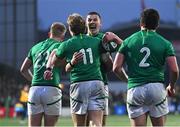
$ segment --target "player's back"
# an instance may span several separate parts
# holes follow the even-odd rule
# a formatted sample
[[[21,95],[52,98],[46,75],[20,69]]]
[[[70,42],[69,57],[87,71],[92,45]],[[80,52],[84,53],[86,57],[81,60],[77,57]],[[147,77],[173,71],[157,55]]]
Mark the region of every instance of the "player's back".
[[[83,60],[73,67],[70,77],[71,77],[71,82],[83,81],[94,80],[102,80],[102,77],[100,71],[100,52],[101,54],[100,48],[100,44],[101,40],[96,38],[85,35],[77,35],[79,36],[74,36],[63,44],[67,46],[64,46],[66,55],[67,61],[70,61],[71,60],[74,53],[75,52],[82,52],[83,54]]]
[[[129,73],[128,71],[129,78],[128,83],[129,83],[131,87],[135,85],[141,85],[148,82],[164,82],[164,66],[166,57],[174,54],[171,43],[155,32],[153,31],[143,31],[145,30],[137,32],[128,38],[123,42],[123,47],[125,47],[122,52],[125,52],[125,55],[127,62]]]
[[[32,85],[58,85],[60,80],[59,74],[60,70],[61,69],[57,68],[53,69],[53,79],[51,80],[44,80],[43,76],[44,72],[46,69],[46,64],[49,56],[52,51],[60,45],[60,42],[56,41],[53,39],[48,39],[46,40],[41,42],[32,47],[28,55],[28,57],[33,63],[33,76]]]

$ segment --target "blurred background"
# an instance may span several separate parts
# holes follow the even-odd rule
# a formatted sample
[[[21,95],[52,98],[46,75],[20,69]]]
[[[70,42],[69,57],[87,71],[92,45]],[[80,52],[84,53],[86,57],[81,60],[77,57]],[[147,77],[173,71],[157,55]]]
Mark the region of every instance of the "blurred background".
[[[67,17],[72,13],[76,12],[84,16],[84,18],[89,11],[98,11],[102,17],[102,32],[111,31],[117,34],[120,38],[124,39],[133,33],[139,30],[139,17],[142,10],[146,8],[154,8],[158,10],[161,18],[160,23],[160,28],[156,31],[172,42],[176,51],[178,64],[180,64],[180,0],[0,0],[0,117],[15,117],[23,110],[22,105],[18,106],[23,86],[28,85],[30,86],[30,82],[28,82],[20,75],[19,71],[20,67],[30,48],[38,42],[47,38],[50,25],[57,20],[66,24]],[[126,96],[126,90],[127,88],[125,83],[119,81],[113,73],[109,73],[109,79],[110,95],[109,102],[110,114],[122,115],[126,114],[126,108],[125,104]],[[70,115],[69,108],[69,75],[63,72],[62,76],[63,100],[63,115],[65,116]],[[177,81],[176,96],[169,100],[170,113],[175,114],[180,114],[180,80]],[[166,86],[168,83],[168,73],[166,72]],[[69,38],[69,34],[68,32],[65,39]]]

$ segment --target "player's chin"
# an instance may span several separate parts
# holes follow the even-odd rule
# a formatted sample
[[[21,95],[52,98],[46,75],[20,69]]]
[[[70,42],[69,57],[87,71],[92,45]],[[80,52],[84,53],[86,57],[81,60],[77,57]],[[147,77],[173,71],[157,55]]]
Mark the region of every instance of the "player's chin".
[[[95,28],[91,28],[90,30],[92,34],[96,34],[97,33],[97,29]]]

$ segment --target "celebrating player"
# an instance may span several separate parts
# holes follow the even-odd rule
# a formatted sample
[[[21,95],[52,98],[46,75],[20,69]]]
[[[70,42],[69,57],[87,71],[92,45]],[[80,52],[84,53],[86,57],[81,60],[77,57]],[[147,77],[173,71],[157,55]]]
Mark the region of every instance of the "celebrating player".
[[[41,42],[40,42],[31,48],[28,55],[24,61],[21,67],[21,72],[24,77],[28,80],[32,82],[32,87],[30,88],[28,100],[28,110],[29,122],[29,126],[41,126],[42,119],[44,116],[44,126],[55,126],[61,111],[61,103],[62,93],[58,85],[59,85],[60,81],[60,74],[59,76],[60,69],[56,67],[52,69],[53,75],[51,80],[44,80],[43,76],[45,69],[46,71],[46,66],[48,58],[51,52],[59,46],[63,40],[66,32],[66,28],[64,24],[58,22],[54,22],[51,26],[49,34],[49,38]],[[30,70],[31,66],[33,66],[33,75]]]
[[[111,41],[112,40],[116,42],[116,43],[111,42],[113,43],[114,47],[112,46],[111,51],[110,48],[108,52],[101,54],[101,71],[103,79],[106,95],[105,109],[103,114],[103,118],[102,125],[105,126],[106,124],[106,118],[108,114],[108,99],[109,93],[108,84],[107,73],[112,70],[113,61],[112,60],[111,56],[109,52],[113,52],[113,51],[117,50],[119,46],[122,42],[122,41],[118,36],[114,34],[109,32],[105,34],[103,33],[100,32],[100,29],[102,25],[101,22],[101,17],[99,13],[95,12],[89,12],[86,18],[87,31],[87,35],[94,37],[96,37],[102,40],[103,42],[103,37],[107,36],[106,34],[113,34]],[[87,124],[85,125],[89,125],[89,121],[87,116]],[[116,44],[117,42],[119,45]],[[106,63],[108,64],[105,64]]]
[[[56,54],[53,58],[51,63],[55,63],[57,59],[62,59],[66,58],[67,62],[68,62],[66,70],[71,72],[70,73],[71,84],[70,88],[71,106],[72,117],[74,124],[74,126],[85,126],[86,120],[86,115],[88,114],[90,120],[93,126],[102,126],[102,119],[105,101],[105,94],[104,85],[102,81],[102,76],[100,70],[100,57],[102,50],[103,52],[101,45],[101,40],[97,38],[92,37],[85,35],[86,26],[85,24],[85,20],[78,14],[73,14],[68,17],[68,20],[69,30],[72,36],[72,37],[61,45],[56,52]],[[50,64],[48,68],[52,68],[53,64]]]
[[[156,30],[159,24],[159,16],[158,12],[154,9],[146,9],[141,13],[140,24],[141,30],[135,33],[126,39],[122,44],[115,58],[113,66],[113,70],[118,77],[121,70],[122,66],[125,61],[127,64],[129,77],[128,80],[127,105],[128,113],[132,126],[147,126],[147,117],[149,114],[153,126],[164,126],[165,122],[165,116],[168,112],[167,93],[164,87],[164,66],[167,61],[169,73],[170,71],[169,77],[170,81],[168,87],[166,88],[170,96],[174,95],[174,86],[178,78],[179,74],[179,70],[178,68],[174,50],[171,43],[156,32]]]

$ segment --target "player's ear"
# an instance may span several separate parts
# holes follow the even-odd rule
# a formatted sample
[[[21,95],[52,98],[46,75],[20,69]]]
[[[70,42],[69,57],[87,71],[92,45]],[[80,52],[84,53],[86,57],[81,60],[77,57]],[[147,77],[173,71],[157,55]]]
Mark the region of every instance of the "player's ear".
[[[141,22],[140,23],[140,27],[143,27],[144,29],[145,25]]]

